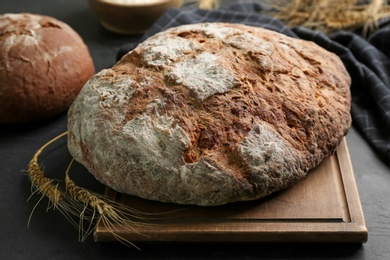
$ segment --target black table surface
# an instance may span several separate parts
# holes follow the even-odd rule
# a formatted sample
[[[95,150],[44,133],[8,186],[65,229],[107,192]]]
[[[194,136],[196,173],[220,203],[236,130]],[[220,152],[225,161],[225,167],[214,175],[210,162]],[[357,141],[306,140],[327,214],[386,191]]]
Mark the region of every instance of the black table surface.
[[[77,230],[69,224],[58,211],[47,210],[44,202],[37,205],[29,225],[28,220],[39,197],[28,200],[31,193],[31,184],[25,173],[28,163],[36,150],[49,140],[66,130],[67,126],[66,112],[43,122],[20,126],[1,126],[0,133],[0,214],[0,259],[162,259],[390,259],[390,167],[380,160],[354,127],[347,136],[347,140],[362,205],[369,233],[368,242],[363,244],[334,244],[292,243],[288,244],[258,243],[154,243],[138,244],[142,251],[123,246],[119,243],[95,243],[91,235],[85,242],[79,242]],[[67,23],[79,33],[90,49],[97,71],[112,66],[115,62],[115,55],[122,44],[137,40],[139,36],[124,36],[111,33],[102,28],[97,19],[90,9],[86,0],[0,0],[0,13],[11,13],[28,12],[49,15]]]

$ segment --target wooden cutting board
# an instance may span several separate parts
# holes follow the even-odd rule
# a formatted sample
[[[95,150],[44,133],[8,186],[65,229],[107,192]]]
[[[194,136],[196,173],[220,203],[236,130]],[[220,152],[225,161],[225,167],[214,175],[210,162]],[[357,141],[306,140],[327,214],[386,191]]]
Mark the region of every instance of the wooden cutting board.
[[[134,231],[116,227],[115,233],[132,242],[143,241],[199,241],[204,242],[211,241],[222,242],[227,241],[256,242],[354,242],[363,243],[367,241],[368,235],[348,150],[345,138],[335,154],[309,173],[306,178],[292,187],[256,201],[231,203],[227,205],[214,207],[182,206],[151,201],[117,193],[111,189],[107,189],[107,195],[118,202],[142,211],[153,213],[170,212],[161,218],[157,217],[148,221],[149,225],[134,226]],[[115,241],[115,236],[99,221],[94,234],[95,241]]]

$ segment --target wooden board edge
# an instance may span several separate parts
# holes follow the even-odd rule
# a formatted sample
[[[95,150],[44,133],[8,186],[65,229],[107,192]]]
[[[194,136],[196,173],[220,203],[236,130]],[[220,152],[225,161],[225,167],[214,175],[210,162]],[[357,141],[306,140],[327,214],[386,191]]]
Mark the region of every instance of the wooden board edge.
[[[350,225],[355,232],[359,232],[363,238],[362,242],[368,242],[368,230],[366,225],[362,206],[355,177],[346,138],[344,138],[340,145],[339,145],[337,154],[336,154],[340,169],[343,173],[341,176],[343,183],[344,190],[347,201],[348,209],[350,216]]]
[[[273,224],[266,223],[263,227],[270,230],[259,232],[256,230],[250,230],[250,226],[245,230],[217,230],[205,232],[190,230],[181,230],[166,228],[164,232],[145,232],[145,229],[142,234],[130,233],[123,230],[115,233],[129,241],[134,242],[260,242],[292,242],[339,243],[366,243],[366,237],[364,233],[360,231],[352,230],[347,225],[340,223],[332,226],[332,228],[325,224],[321,223],[316,224],[316,230],[307,230],[307,226],[304,222],[292,229],[291,224],[286,224],[284,228],[279,225],[277,230],[273,230]],[[102,229],[98,232],[95,232],[94,237],[95,241],[99,242],[110,241],[115,241],[116,237],[112,233],[107,230]]]

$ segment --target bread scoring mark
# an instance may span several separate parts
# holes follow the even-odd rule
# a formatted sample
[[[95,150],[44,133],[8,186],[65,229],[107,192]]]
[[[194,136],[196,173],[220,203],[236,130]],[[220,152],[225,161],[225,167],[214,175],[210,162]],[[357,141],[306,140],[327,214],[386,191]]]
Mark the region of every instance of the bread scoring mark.
[[[240,156],[249,169],[252,175],[252,181],[257,184],[266,187],[274,187],[287,186],[285,185],[275,184],[278,182],[289,182],[298,178],[304,176],[305,172],[301,170],[299,166],[301,159],[298,151],[294,149],[268,124],[259,122],[254,125],[252,129],[240,143],[238,147],[238,151]]]
[[[237,84],[237,82],[231,72],[223,67],[217,60],[218,56],[207,52],[203,52],[200,54],[187,60],[174,64],[171,70],[167,72],[167,76],[178,84],[180,84],[192,90],[197,98],[201,100],[204,100],[213,95],[218,93],[221,94],[227,92]]]
[[[157,35],[156,37],[139,45],[142,50],[142,57],[145,62],[149,65],[154,66],[161,66],[168,65],[175,61],[179,57],[196,49],[196,47],[193,42],[190,41],[183,38],[175,37],[177,38],[167,37],[160,37]]]

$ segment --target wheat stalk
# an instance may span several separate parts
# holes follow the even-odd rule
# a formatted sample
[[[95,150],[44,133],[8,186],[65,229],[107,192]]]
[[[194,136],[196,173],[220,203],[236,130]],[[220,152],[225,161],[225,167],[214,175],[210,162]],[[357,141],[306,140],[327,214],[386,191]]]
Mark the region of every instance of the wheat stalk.
[[[317,1],[311,0],[300,0],[284,1],[281,0],[277,1],[266,1],[273,10],[271,14],[282,20],[291,27],[299,25],[314,29],[320,30],[329,33],[339,30],[345,29],[347,30],[362,27],[363,29],[363,34],[366,35],[369,30],[374,30],[378,21],[382,19],[390,17],[390,11],[386,0],[373,0],[367,4],[363,4],[358,0],[321,0]]]
[[[147,216],[156,214],[144,213],[121,204],[107,198],[102,195],[94,193],[76,185],[69,175],[70,168],[73,162],[73,158],[69,164],[65,174],[65,181],[66,187],[65,191],[60,189],[53,179],[45,176],[38,162],[39,156],[46,148],[63,137],[67,135],[67,131],[46,143],[36,152],[29,163],[27,171],[31,181],[32,187],[32,193],[30,197],[37,193],[42,195],[34,207],[31,213],[28,222],[29,226],[33,213],[38,205],[44,197],[49,198],[49,204],[48,209],[53,208],[60,211],[72,224],[79,229],[79,240],[83,241],[95,230],[97,219],[101,221],[117,240],[127,245],[133,246],[137,248],[134,244],[117,234],[118,231],[126,230],[138,233],[136,227],[150,224],[146,222]],[[78,223],[74,218],[79,218]]]
[[[372,31],[376,29],[378,21],[390,17],[390,9],[386,0],[373,0],[365,4],[358,0],[261,0],[273,10],[264,13],[272,15],[281,20],[291,27],[300,25],[315,30],[320,30],[326,33],[330,33],[335,31],[344,29],[348,30],[363,27],[363,35],[367,35],[369,31]],[[219,0],[198,0],[199,8],[211,9],[219,7]]]

